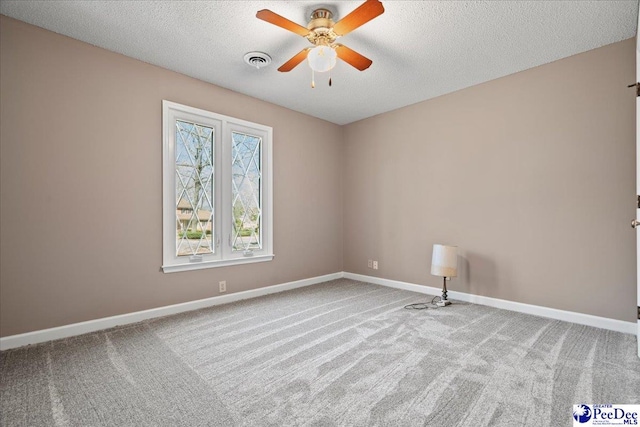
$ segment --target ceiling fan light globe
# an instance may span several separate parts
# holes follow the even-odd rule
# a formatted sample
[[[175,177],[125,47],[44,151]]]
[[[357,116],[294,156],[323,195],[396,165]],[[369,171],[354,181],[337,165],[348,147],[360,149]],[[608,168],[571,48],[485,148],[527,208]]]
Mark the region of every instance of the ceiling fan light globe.
[[[312,70],[316,72],[325,72],[331,70],[336,64],[337,55],[336,50],[329,46],[320,45],[322,46],[317,46],[309,51],[307,56],[308,62]]]

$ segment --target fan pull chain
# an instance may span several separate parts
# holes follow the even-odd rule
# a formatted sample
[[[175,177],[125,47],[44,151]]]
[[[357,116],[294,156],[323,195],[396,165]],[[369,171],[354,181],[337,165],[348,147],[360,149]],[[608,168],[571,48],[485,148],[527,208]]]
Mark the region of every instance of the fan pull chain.
[[[331,72],[331,70],[329,70],[329,71],[329,87],[333,86],[332,85]]]
[[[315,88],[314,74],[314,70],[312,68],[312,76],[311,87],[314,88]]]

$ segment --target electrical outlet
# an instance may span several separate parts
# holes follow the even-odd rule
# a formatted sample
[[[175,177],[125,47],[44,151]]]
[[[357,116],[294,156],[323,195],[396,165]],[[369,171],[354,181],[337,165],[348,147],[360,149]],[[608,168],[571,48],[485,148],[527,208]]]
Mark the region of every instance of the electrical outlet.
[[[222,292],[226,292],[226,281],[220,281],[219,284],[219,292],[224,293]]]
[[[372,264],[373,264],[373,269],[376,270],[378,269],[378,261],[376,261],[374,260]]]
[[[368,261],[368,268],[373,268],[373,262],[370,258]]]

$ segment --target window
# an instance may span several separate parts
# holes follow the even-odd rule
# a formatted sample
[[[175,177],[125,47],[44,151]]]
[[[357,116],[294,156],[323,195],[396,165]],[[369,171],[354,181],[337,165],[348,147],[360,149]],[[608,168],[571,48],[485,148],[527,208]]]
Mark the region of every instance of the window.
[[[163,272],[172,272],[273,260],[272,217],[272,128],[163,100]]]

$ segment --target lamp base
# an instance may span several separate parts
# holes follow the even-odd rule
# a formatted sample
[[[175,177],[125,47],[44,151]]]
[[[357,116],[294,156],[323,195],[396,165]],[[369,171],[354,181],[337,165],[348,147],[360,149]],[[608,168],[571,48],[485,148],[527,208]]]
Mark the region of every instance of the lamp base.
[[[447,300],[447,290],[446,283],[447,277],[443,277],[443,290],[441,299],[437,302],[436,301],[436,305],[440,307],[444,307],[451,304],[451,302]]]

